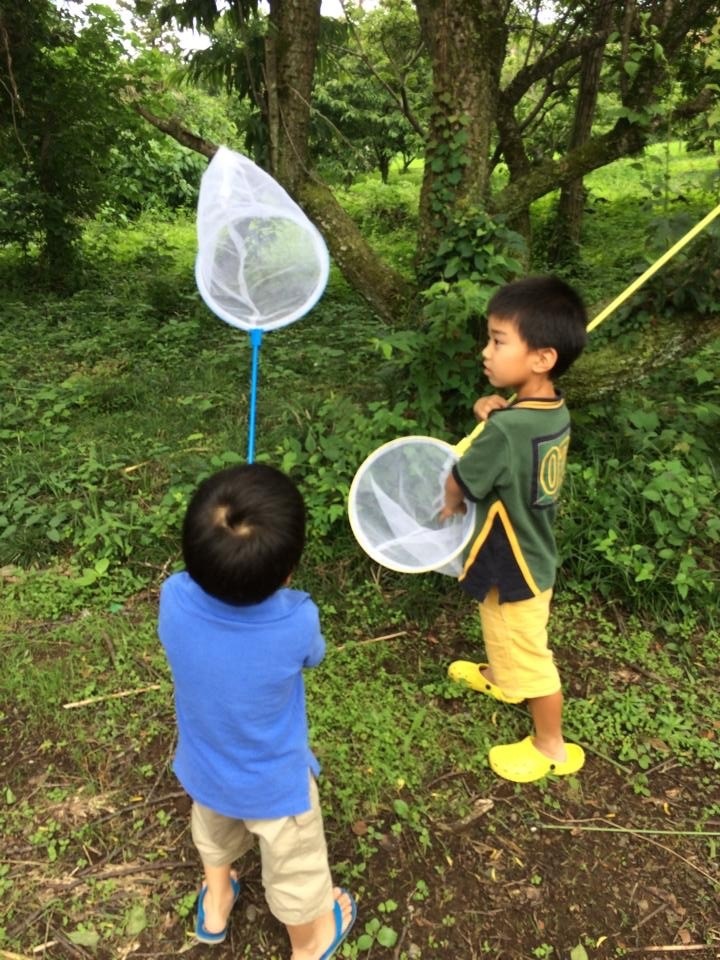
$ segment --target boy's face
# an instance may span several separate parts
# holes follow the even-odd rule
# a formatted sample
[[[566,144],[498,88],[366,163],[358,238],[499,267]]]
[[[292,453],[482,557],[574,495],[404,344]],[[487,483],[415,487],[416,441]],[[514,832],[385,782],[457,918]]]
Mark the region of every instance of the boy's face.
[[[550,370],[554,364],[557,356],[553,348],[531,349],[521,336],[513,320],[491,314],[488,318],[488,341],[482,352],[485,373],[493,387],[519,390],[526,386],[533,388],[548,380]]]

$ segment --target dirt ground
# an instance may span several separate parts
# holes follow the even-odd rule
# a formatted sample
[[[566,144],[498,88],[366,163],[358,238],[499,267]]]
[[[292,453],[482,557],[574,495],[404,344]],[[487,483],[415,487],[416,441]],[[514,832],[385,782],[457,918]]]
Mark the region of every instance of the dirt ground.
[[[680,766],[672,757],[648,771],[648,796],[637,792],[613,760],[592,754],[580,777],[524,787],[497,780],[483,790],[472,774],[449,769],[422,788],[441,799],[435,809],[469,809],[459,820],[399,824],[394,813],[350,824],[325,821],[336,880],[354,891],[360,904],[357,925],[343,956],[395,960],[476,960],[544,960],[630,957],[699,960],[720,960],[720,818],[702,820],[702,809],[720,801],[717,772]],[[0,781],[4,781],[0,802],[5,827],[0,844],[0,899],[11,906],[0,945],[0,960],[116,960],[175,957],[183,953],[220,959],[288,960],[286,935],[264,905],[258,856],[251,855],[239,866],[243,891],[232,916],[226,943],[215,948],[197,944],[192,936],[194,896],[201,875],[188,828],[189,803],[167,766],[173,750],[171,723],[152,736],[140,755],[119,730],[115,744],[103,744],[85,760],[101,789],[87,795],[77,757],[56,747],[52,732],[30,736],[23,715],[10,705],[0,728]],[[395,933],[394,943],[358,950],[357,938],[386,926]],[[141,761],[159,771],[154,783],[141,775]],[[81,932],[86,926],[101,934],[96,943]],[[449,701],[447,710],[465,710],[462,701]],[[686,836],[701,824],[703,836]]]
[[[720,959],[720,867],[712,841],[678,835],[679,830],[692,830],[698,815],[697,778],[669,763],[650,774],[651,798],[634,795],[612,764],[593,757],[582,776],[582,796],[558,780],[538,796],[499,781],[491,796],[479,795],[471,778],[451,773],[427,788],[466,791],[471,813],[456,823],[431,823],[429,848],[412,829],[396,835],[383,820],[343,826],[327,822],[329,842],[338,876],[359,892],[358,936],[372,918],[379,918],[398,934],[393,948],[375,945],[361,956],[515,960],[538,957],[686,957],[696,960]],[[6,932],[24,946],[23,957],[70,958],[168,958],[190,949],[194,956],[273,958],[288,956],[283,932],[264,906],[258,859],[251,855],[241,867],[243,893],[233,915],[226,945],[212,948],[192,944],[190,903],[183,919],[172,906],[198,882],[197,861],[186,826],[189,803],[169,773],[147,794],[147,784],[132,784],[131,764],[124,770],[112,769],[113,778],[122,775],[124,807],[117,795],[84,800],[81,789],[54,809],[52,821],[68,827],[91,822],[93,839],[82,848],[93,864],[74,871],[72,849],[57,849],[64,869],[48,869],[24,836],[4,835],[4,881],[21,884],[25,891]],[[50,778],[42,771],[41,746],[23,741],[19,716],[4,724],[3,755],[30,771],[23,803],[65,781],[58,756]],[[73,942],[67,931],[99,916],[106,916],[108,934],[94,947]],[[127,903],[146,900],[153,921],[135,935],[127,919]],[[369,839],[362,875],[351,878],[359,835]],[[173,813],[161,822],[150,813],[160,808]],[[705,832],[720,831],[720,820],[703,824]],[[147,851],[160,851],[153,861]]]

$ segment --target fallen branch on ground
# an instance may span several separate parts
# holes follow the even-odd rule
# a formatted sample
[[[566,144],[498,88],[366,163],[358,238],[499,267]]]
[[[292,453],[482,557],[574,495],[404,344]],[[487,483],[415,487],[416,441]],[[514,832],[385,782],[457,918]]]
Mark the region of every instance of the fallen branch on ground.
[[[109,694],[96,696],[77,701],[62,704],[64,709],[71,709],[101,702],[108,700],[122,698],[142,694],[153,690],[157,690],[161,688],[161,684],[157,683],[141,688],[131,690],[127,690]]]
[[[353,646],[365,645],[395,639],[407,635],[407,631],[400,631],[398,632],[389,634],[374,638],[364,639],[366,640],[357,641]],[[338,651],[345,649],[349,644],[342,644],[332,649]]]

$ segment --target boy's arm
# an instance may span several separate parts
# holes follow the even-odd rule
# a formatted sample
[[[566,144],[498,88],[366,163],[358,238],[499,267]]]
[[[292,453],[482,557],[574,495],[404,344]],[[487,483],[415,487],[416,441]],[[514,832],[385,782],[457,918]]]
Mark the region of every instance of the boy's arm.
[[[454,466],[445,483],[445,501],[438,518],[445,520],[454,514],[467,512],[466,501],[476,502],[487,496],[503,479],[509,471],[510,454],[504,432],[497,428],[491,418],[483,431],[473,442],[468,450]]]
[[[325,654],[325,641],[320,628],[319,613],[313,602],[312,616],[307,628],[310,639],[308,652],[303,662],[303,667],[306,668],[314,667],[320,664],[324,658]]]
[[[464,492],[451,472],[448,476],[445,485],[445,496],[444,503],[439,515],[439,519],[443,521],[456,514],[464,514],[467,510]]]

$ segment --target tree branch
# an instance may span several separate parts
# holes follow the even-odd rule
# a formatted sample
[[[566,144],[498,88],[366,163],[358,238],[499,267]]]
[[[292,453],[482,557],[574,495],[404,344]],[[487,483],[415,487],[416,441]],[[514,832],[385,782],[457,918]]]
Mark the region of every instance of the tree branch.
[[[539,80],[549,77],[559,67],[571,60],[579,57],[582,53],[604,44],[607,40],[607,31],[602,31],[585,36],[573,41],[568,41],[550,55],[541,57],[532,64],[520,70],[504,90],[500,91],[500,97],[511,107],[515,107],[531,86]]]
[[[557,160],[549,160],[528,173],[521,181],[509,184],[492,201],[493,210],[513,216],[523,211],[526,206],[547,193],[615,160],[638,152],[646,143],[650,134],[667,122],[668,116],[664,115],[645,125],[630,122],[623,118],[619,120],[609,132],[592,138]],[[669,118],[686,120],[705,112],[714,101],[714,92],[707,88],[694,98],[679,104]]]
[[[141,103],[133,102],[131,107],[148,122],[162,132],[170,136],[182,145],[211,159],[217,151],[218,145],[189,131],[176,118],[164,119],[157,116]]]
[[[354,222],[336,200],[327,186],[310,174],[298,185],[296,198],[310,218],[318,227],[325,238],[333,258],[349,281],[384,320],[398,320],[413,295],[411,286],[401,275],[386,265],[367,243]],[[210,158],[216,153],[218,145],[190,131],[174,118],[168,120],[158,117],[142,104],[136,102],[131,105],[140,116],[183,146]]]

